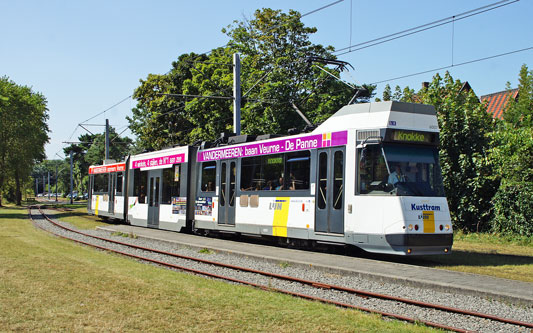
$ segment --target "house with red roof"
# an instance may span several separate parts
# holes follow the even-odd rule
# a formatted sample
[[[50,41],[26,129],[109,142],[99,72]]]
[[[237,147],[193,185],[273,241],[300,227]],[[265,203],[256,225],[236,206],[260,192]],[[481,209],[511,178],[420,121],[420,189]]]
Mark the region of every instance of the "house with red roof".
[[[487,103],[487,111],[493,118],[503,120],[503,114],[511,98],[516,101],[518,97],[518,89],[513,89],[511,90],[507,90],[494,93],[486,95],[480,97],[480,101],[483,103]]]

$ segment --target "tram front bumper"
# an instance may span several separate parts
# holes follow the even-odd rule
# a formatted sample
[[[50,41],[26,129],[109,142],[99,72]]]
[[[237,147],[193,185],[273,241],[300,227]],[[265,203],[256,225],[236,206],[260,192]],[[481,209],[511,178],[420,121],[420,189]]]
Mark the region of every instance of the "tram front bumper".
[[[430,247],[438,246],[451,247],[453,243],[453,233],[443,233],[441,234],[389,234],[385,235],[387,243],[388,243],[392,246],[413,247],[421,247],[432,246]]]

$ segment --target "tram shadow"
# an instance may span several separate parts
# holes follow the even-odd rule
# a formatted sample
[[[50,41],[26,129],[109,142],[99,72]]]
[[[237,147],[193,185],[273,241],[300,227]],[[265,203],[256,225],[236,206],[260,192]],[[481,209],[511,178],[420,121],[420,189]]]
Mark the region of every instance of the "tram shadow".
[[[493,266],[512,266],[533,265],[533,256],[517,255],[493,253],[484,253],[460,250],[454,250],[450,255],[431,257],[423,257],[415,258],[412,263],[430,267],[459,266],[476,266],[480,267]]]
[[[350,253],[350,255],[370,259],[421,266],[432,268],[445,268],[472,267],[491,267],[508,266],[512,271],[512,267],[525,266],[533,266],[533,256],[495,253],[484,253],[472,251],[458,250],[454,250],[451,254],[446,255],[428,256],[397,256],[369,253]]]

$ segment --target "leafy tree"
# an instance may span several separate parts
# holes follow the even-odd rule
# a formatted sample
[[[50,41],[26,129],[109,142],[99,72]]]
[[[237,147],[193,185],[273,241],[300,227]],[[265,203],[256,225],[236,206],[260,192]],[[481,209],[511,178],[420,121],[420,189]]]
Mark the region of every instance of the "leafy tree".
[[[331,52],[333,48],[314,44],[309,41],[310,35],[316,32],[316,28],[305,27],[300,20],[301,14],[292,10],[288,14],[270,9],[255,11],[254,18],[248,21],[237,21],[223,30],[231,39],[226,47],[214,49],[207,55],[185,54],[180,56],[167,75],[149,75],[135,91],[134,97],[139,101],[130,120],[130,128],[138,137],[140,147],[157,149],[173,144],[183,144],[216,139],[220,133],[233,131],[232,89],[233,81],[232,53],[240,53],[242,57],[242,92],[246,94],[242,101],[242,132],[246,134],[278,133],[285,134],[292,128],[304,129],[305,125],[293,108],[301,109],[313,123],[318,124],[326,119],[349,101],[355,92],[341,82],[334,79],[313,63],[308,61],[309,57],[334,58]],[[183,96],[221,96],[227,99],[188,97]],[[339,69],[326,69],[332,74],[338,76]],[[365,86],[371,93],[375,86]]]
[[[392,92],[391,88],[389,84],[387,84],[384,89],[382,96],[382,99],[376,98],[376,102],[385,101],[403,101],[401,102],[413,101],[415,98],[415,94],[414,90],[409,88],[410,87],[405,87],[402,91],[401,89],[398,85],[395,87],[395,91],[393,95]]]
[[[22,189],[29,179],[34,163],[44,158],[44,145],[48,140],[48,126],[46,122],[48,118],[47,101],[42,94],[34,92],[28,87],[18,85],[6,77],[1,77],[0,82],[0,127],[0,206],[2,195],[6,190],[11,199],[20,205],[22,197]],[[4,188],[5,180],[8,180],[9,187]]]
[[[392,93],[391,88],[389,84],[387,84],[384,89],[382,97],[383,102],[384,101],[391,101],[392,97]]]
[[[501,175],[502,181],[493,202],[495,214],[492,222],[493,230],[499,232],[517,234],[525,236],[533,236],[533,208],[531,204],[533,200],[533,102],[533,71],[528,71],[527,65],[522,65],[519,75],[518,100],[511,99],[504,113],[504,121],[498,123],[497,129],[492,136],[492,145],[491,156],[496,167],[497,174]]]
[[[527,66],[523,64],[520,70],[519,76],[518,97],[516,101],[511,98],[503,115],[505,122],[514,126],[515,128],[520,127],[527,127],[531,128],[533,125],[533,70],[529,71]],[[507,83],[507,89],[510,90],[510,83]]]

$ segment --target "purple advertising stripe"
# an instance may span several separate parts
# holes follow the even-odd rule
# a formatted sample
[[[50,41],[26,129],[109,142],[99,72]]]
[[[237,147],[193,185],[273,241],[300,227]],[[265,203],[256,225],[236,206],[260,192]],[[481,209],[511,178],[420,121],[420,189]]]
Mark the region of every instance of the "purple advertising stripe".
[[[347,131],[311,135],[294,138],[289,138],[272,141],[239,146],[235,146],[205,151],[198,151],[197,158],[197,162],[213,161],[223,159],[248,157],[288,152],[343,145],[347,144]]]
[[[140,160],[136,160],[132,161],[132,169],[143,168],[155,167],[168,165],[177,164],[185,162],[185,156],[184,152],[179,154],[171,155],[152,158]]]

